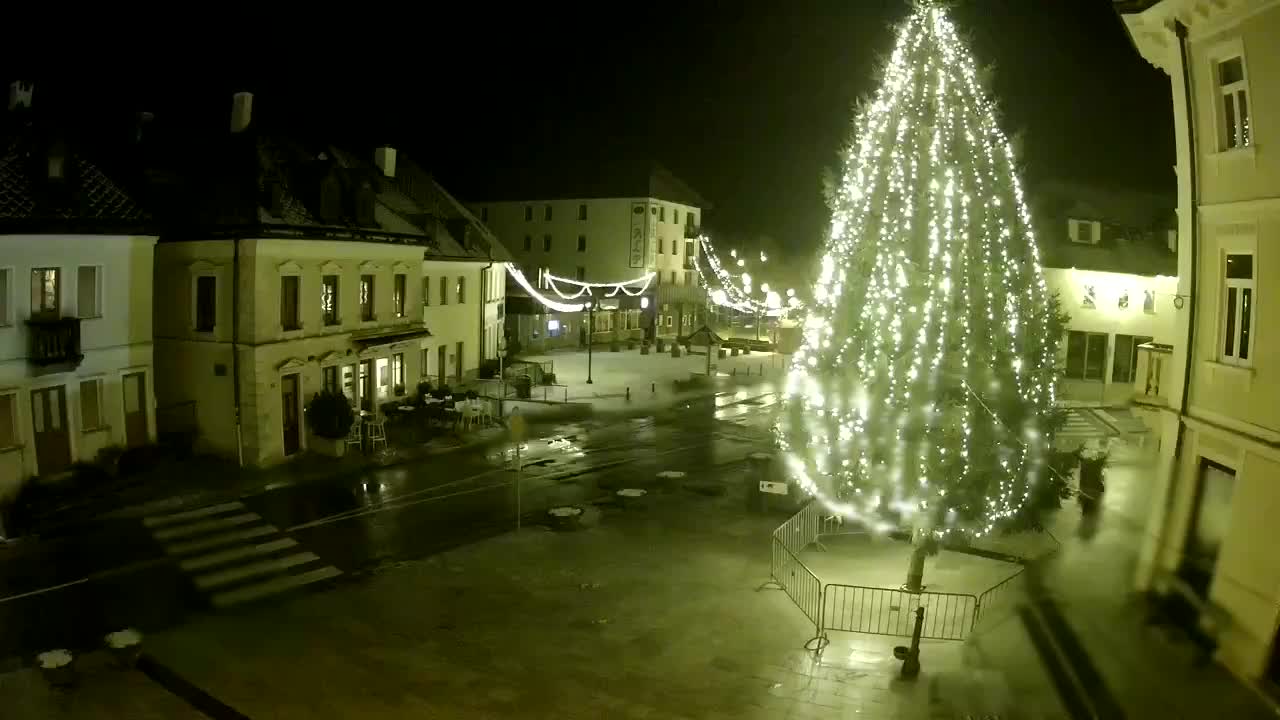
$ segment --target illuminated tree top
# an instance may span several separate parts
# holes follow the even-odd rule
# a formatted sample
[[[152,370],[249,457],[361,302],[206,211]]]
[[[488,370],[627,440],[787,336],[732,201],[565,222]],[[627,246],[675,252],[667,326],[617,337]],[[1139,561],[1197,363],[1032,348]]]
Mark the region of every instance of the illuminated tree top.
[[[795,477],[838,511],[883,528],[904,525],[946,533],[984,534],[1017,513],[1046,469],[1058,334],[1056,306],[1046,287],[1010,145],[979,82],[973,60],[941,6],[929,3],[918,5],[902,25],[881,88],[859,114],[833,205],[831,236],[824,251],[802,345],[788,374],[784,414],[776,431]]]

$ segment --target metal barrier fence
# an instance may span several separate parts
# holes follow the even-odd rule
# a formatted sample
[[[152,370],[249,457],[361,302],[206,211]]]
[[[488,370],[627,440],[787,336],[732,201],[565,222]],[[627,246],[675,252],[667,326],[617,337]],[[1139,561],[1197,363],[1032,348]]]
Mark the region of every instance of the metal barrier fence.
[[[927,639],[950,640],[964,640],[972,629],[979,601],[974,595],[930,592],[912,593],[896,589],[854,586],[830,583],[823,588],[823,616],[821,628],[824,632],[828,630],[886,635],[909,636],[913,633],[916,608],[924,607],[925,611],[921,637]]]
[[[982,593],[978,598],[973,620],[973,626],[977,625],[983,617],[1011,602],[1025,568],[1020,568],[1017,572]]]
[[[784,547],[794,555],[798,554],[811,544],[817,541],[823,527],[823,521],[820,504],[811,501],[775,530],[773,534],[775,540],[779,541]]]
[[[823,593],[821,581],[798,557],[785,547],[779,539],[775,538],[771,544],[772,549],[771,572],[773,583],[783,590],[788,596],[815,626],[815,638],[822,636],[822,619]]]

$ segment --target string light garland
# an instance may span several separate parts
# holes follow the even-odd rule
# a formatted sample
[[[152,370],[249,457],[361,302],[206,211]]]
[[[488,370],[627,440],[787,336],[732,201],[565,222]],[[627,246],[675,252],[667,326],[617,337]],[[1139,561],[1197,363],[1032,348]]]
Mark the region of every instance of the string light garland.
[[[513,263],[507,262],[505,267],[509,275],[531,296],[548,308],[560,312],[577,312],[587,308],[586,303],[565,303],[557,301],[544,295],[529,282],[518,266]]]
[[[980,86],[973,60],[941,6],[925,1],[902,24],[880,89],[859,115],[833,206],[831,233],[823,254],[809,315],[783,389],[783,411],[774,432],[792,476],[833,511],[881,531],[904,527],[935,537],[984,535],[1017,517],[1046,473],[1054,426],[1055,364],[1061,327],[1043,273],[1011,146],[996,123],[993,106]]]
[[[604,297],[613,297],[621,293],[629,297],[641,296],[649,287],[656,273],[650,272],[640,277],[625,281],[608,283],[592,283],[560,277],[547,272],[542,275],[552,290],[563,299],[569,300],[578,298],[585,294],[589,296],[594,295],[593,289],[609,289]],[[577,292],[572,294],[565,293],[556,286],[557,282],[577,286]]]
[[[751,296],[752,280],[749,272],[744,271],[735,276],[724,269],[718,258],[710,238],[704,235],[698,238],[700,249],[692,258],[701,283],[707,291],[712,302],[720,306],[748,313],[776,317],[786,312],[780,295],[769,291],[767,282],[759,288],[766,295],[763,302]],[[800,309],[802,305],[792,292],[787,304],[790,309]],[[736,260],[739,267],[745,267],[745,259],[737,257],[736,251],[730,250],[730,256]],[[762,251],[760,255],[762,262],[767,261],[767,256]],[[705,258],[708,268],[704,268],[700,258]]]

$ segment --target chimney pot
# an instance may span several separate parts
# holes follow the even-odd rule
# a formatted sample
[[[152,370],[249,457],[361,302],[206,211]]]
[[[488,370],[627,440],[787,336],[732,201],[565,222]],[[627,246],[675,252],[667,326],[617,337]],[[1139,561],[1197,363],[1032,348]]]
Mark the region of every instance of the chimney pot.
[[[395,148],[387,146],[383,146],[375,149],[374,157],[375,163],[381,172],[385,177],[394,178],[396,171],[396,152]]]
[[[233,102],[231,114],[231,133],[238,133],[247,129],[250,123],[252,115],[252,105],[253,97],[252,93],[246,92],[238,92],[233,95]]]

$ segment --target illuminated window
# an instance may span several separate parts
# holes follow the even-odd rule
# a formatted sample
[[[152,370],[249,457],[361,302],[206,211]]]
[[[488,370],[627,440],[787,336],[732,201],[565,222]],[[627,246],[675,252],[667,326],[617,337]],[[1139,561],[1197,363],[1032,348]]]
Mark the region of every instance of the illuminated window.
[[[1236,56],[1217,63],[1217,80],[1222,123],[1221,133],[1222,149],[1242,148],[1252,145],[1252,131],[1244,64],[1242,56]]]
[[[31,314],[57,316],[60,311],[60,268],[34,268],[31,273]]]
[[[322,297],[321,299],[323,324],[330,326],[338,324],[338,275],[324,275],[322,279]]]
[[[370,274],[361,275],[359,289],[359,301],[361,312],[361,321],[373,321],[375,317],[374,308],[374,276]]]
[[[1239,365],[1251,365],[1251,354],[1254,290],[1253,254],[1233,254],[1225,256],[1224,289],[1220,319],[1222,329],[1221,362]]]
[[[393,277],[393,305],[395,317],[400,318],[405,317],[406,291],[406,286],[407,278],[405,274],[398,274]]]

